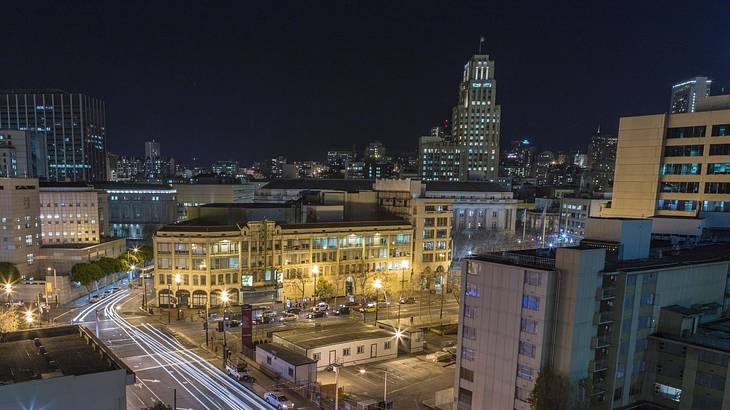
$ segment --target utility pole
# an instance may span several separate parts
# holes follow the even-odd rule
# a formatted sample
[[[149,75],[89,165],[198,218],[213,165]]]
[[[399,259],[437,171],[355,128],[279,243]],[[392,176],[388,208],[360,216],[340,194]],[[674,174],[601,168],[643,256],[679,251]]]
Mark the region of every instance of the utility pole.
[[[209,325],[209,299],[206,301],[205,322],[205,328],[206,344],[206,348],[209,344],[209,329],[208,331]]]
[[[174,388],[173,391],[173,410],[175,410],[177,409],[176,398],[176,388]]]

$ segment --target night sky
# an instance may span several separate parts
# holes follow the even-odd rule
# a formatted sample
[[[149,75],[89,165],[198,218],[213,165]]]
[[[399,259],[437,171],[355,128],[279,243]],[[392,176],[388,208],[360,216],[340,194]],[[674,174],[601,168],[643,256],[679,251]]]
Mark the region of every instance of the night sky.
[[[502,145],[514,138],[530,137],[543,149],[559,150],[585,144],[598,124],[606,131],[616,131],[619,116],[666,112],[672,83],[695,75],[711,75],[716,88],[730,84],[730,1],[665,1],[595,2],[463,1],[321,1],[173,1],[77,2],[38,0],[2,4],[1,88],[58,88],[95,95],[106,101],[109,151],[122,154],[142,154],[144,140],[155,138],[162,143],[162,153],[186,162],[196,155],[206,164],[215,159],[236,159],[245,164],[280,154],[292,159],[324,159],[326,149],[356,146],[359,151],[369,141],[380,139],[391,151],[416,150],[418,137],[451,115],[464,62],[476,51],[480,35],[486,37],[484,51],[496,60],[497,98],[502,107]]]

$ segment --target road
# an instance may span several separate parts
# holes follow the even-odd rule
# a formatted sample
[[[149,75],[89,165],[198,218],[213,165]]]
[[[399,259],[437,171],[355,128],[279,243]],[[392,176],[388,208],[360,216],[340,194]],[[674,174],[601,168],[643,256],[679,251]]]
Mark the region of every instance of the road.
[[[128,388],[127,409],[136,409],[151,405],[158,400],[172,405],[175,388],[178,409],[262,409],[271,408],[258,394],[231,379],[208,361],[214,359],[202,349],[189,349],[159,328],[146,322],[146,317],[138,308],[141,294],[132,294],[125,289],[81,310],[72,320],[77,323],[83,323],[93,331],[98,330],[100,338],[137,374],[137,385]],[[99,320],[94,320],[98,314]]]

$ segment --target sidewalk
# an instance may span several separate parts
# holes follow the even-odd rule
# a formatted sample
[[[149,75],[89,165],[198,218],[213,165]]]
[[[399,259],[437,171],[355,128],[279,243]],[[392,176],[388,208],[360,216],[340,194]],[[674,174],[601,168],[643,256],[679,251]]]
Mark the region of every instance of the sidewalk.
[[[164,308],[153,308],[154,314],[148,314],[150,323],[155,323],[186,345],[203,350],[202,357],[219,369],[223,369],[223,357],[222,353],[223,337],[217,330],[216,322],[210,322],[209,335],[209,346],[205,342],[205,331],[203,327],[204,320],[197,317],[197,310],[189,309],[185,311],[184,318],[178,321],[174,309],[170,315],[170,324],[168,324],[168,311]],[[283,392],[299,409],[319,409],[317,405],[300,396],[294,391],[279,384],[276,380],[257,370],[254,366],[249,365],[250,374],[257,380],[255,384],[241,384],[262,397],[265,392],[275,390]],[[237,354],[241,340],[240,328],[235,328],[226,332],[227,345],[233,357],[244,357]],[[253,361],[246,357],[246,361]]]

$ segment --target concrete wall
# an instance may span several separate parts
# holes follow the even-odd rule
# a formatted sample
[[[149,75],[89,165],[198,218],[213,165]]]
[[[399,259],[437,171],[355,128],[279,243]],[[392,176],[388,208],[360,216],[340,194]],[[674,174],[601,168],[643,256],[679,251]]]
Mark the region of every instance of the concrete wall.
[[[277,374],[283,379],[295,384],[307,386],[317,381],[317,364],[313,363],[296,366],[287,362],[282,358],[275,355],[261,348],[256,348],[256,362],[273,374]],[[288,374],[291,368],[293,375]],[[272,364],[267,364],[270,358]]]

